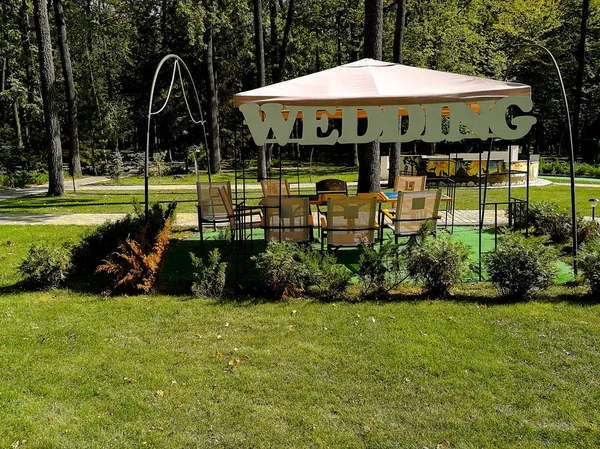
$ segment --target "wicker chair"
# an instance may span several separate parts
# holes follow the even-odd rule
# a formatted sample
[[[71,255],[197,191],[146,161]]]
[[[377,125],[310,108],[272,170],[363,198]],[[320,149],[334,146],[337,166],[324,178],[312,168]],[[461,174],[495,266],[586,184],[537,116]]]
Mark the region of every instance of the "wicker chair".
[[[229,198],[231,198],[231,185],[229,181],[224,182],[196,182],[198,200],[197,207],[199,231],[202,245],[204,241],[203,229],[203,225],[212,225],[216,232],[216,223],[227,223],[229,219],[227,211],[219,192],[219,188],[224,188]]]
[[[272,197],[289,196],[291,195],[289,183],[287,179],[283,179],[279,180],[264,180],[260,181],[261,186],[264,198]]]
[[[394,180],[394,186],[393,188],[394,192],[410,192],[425,191],[427,176],[396,176]],[[392,202],[392,209],[397,206],[396,202]]]
[[[246,237],[245,231],[260,228],[261,224],[261,215],[260,208],[248,206],[242,203],[238,205],[234,208],[230,195],[225,187],[218,188],[218,190],[227,213],[228,220],[230,225],[232,241],[237,241],[242,242]],[[251,240],[252,238],[252,232],[249,233]],[[254,218],[258,216],[258,220]]]
[[[335,179],[327,179],[316,182],[316,191],[317,195],[331,193],[340,193],[348,195],[348,189],[346,181]]]
[[[263,199],[262,205],[264,210],[262,225],[265,231],[265,240],[289,241],[299,243],[305,243],[313,240],[313,218],[310,212],[308,197],[268,197]]]
[[[427,232],[435,233],[439,216],[439,208],[442,189],[433,190],[418,192],[398,192],[398,202],[394,213],[384,209],[382,214],[392,222],[386,226],[393,229],[396,244],[399,237],[403,237],[416,236],[420,232],[423,225],[429,222],[430,226]]]
[[[378,232],[378,226],[376,222],[377,201],[376,198],[342,197],[332,197],[328,199],[327,219],[321,218],[321,245],[323,250],[324,243],[324,239],[327,238],[327,248],[351,247],[360,246],[361,244],[374,245]]]

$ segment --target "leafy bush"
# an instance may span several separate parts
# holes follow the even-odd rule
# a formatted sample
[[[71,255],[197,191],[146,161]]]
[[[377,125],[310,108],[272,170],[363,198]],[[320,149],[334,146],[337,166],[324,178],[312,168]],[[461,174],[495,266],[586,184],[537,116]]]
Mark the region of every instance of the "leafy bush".
[[[408,273],[405,260],[399,245],[390,243],[386,243],[380,247],[378,251],[366,245],[362,245],[359,260],[358,276],[360,281],[359,288],[359,297],[362,299],[379,296],[386,295],[393,289],[399,285],[408,277]]]
[[[192,263],[194,281],[192,287],[193,294],[197,297],[204,297],[217,298],[221,296],[225,286],[227,263],[221,261],[221,256],[218,249],[214,249],[213,251],[209,252],[206,264],[202,260],[193,253],[189,252]]]
[[[578,255],[578,265],[582,272],[584,278],[590,287],[590,293],[596,298],[600,293],[600,237],[596,237],[584,243]]]
[[[95,229],[91,234],[84,236],[79,244],[73,248],[72,255],[73,269],[71,273],[75,276],[82,276],[91,275],[96,271],[96,267],[110,254],[116,251],[129,238],[142,242],[145,246],[144,253],[149,251],[158,234],[164,227],[167,219],[173,215],[177,203],[170,203],[165,210],[159,203],[153,205],[149,210],[147,224],[145,218],[145,213],[136,205],[134,214],[128,214],[123,218],[113,222],[108,222]]]
[[[28,279],[39,288],[48,288],[57,287],[64,281],[71,266],[69,249],[65,246],[57,247],[52,247],[48,245],[40,245],[34,244],[30,248],[26,257],[17,268],[22,276]]]
[[[484,263],[492,281],[498,289],[502,297],[519,300],[528,298],[551,285],[557,270],[555,262],[558,256],[558,252],[554,247],[545,245],[547,238],[526,237],[519,233],[509,233],[502,238],[495,252],[488,255],[484,258]]]
[[[444,235],[436,238],[427,238],[407,252],[406,259],[408,271],[411,277],[423,283],[425,293],[434,298],[440,298],[452,295],[454,286],[468,273],[469,262],[469,250],[468,246],[451,238],[451,236]]]
[[[155,284],[161,271],[164,253],[169,243],[170,227],[170,219],[167,219],[163,228],[157,236],[149,252],[144,251],[146,246],[144,234],[140,237],[140,241],[127,239],[109,259],[97,267],[96,271],[107,273],[113,277],[115,289],[119,288],[130,292],[141,291],[147,294]]]

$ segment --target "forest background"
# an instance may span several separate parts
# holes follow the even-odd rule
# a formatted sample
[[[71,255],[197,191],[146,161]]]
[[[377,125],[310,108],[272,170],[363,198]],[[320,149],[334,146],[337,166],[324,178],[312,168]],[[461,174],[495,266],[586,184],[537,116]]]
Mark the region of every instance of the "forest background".
[[[96,173],[104,169],[115,154],[140,154],[145,148],[149,94],[155,69],[165,54],[178,54],[189,67],[201,96],[213,172],[221,170],[221,159],[230,156],[242,122],[232,103],[234,93],[312,73],[370,56],[368,35],[375,27],[381,41],[381,59],[419,67],[531,84],[537,125],[520,143],[536,154],[567,154],[568,140],[557,75],[546,54],[526,43],[543,44],[554,54],[561,68],[572,112],[577,155],[592,163],[599,151],[594,146],[600,130],[600,0],[167,0],[3,0],[0,8],[0,168],[5,172],[45,169],[64,164],[78,177],[84,169]],[[188,160],[195,145],[204,145],[203,128],[190,122],[180,88],[176,86],[166,110],[154,118],[150,135],[151,153],[165,159]],[[159,79],[155,105],[161,105],[166,97],[172,73],[167,69]],[[44,111],[43,95],[52,105]],[[50,195],[62,195],[60,189],[52,191],[52,178]],[[372,10],[380,15],[374,19],[368,17]],[[43,130],[55,121],[55,130]]]

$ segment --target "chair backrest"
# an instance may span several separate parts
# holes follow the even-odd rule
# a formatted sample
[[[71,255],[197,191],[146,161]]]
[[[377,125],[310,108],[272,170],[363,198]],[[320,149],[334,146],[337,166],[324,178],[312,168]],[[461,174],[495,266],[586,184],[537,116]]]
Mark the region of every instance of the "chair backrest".
[[[427,176],[396,176],[394,182],[394,191],[411,192],[424,191],[425,189]]]
[[[438,214],[441,195],[441,189],[418,192],[398,192],[398,200],[394,222],[394,234],[402,236],[414,235],[418,234],[422,226],[427,222],[431,222],[430,232],[435,232],[437,224]]]
[[[218,189],[219,194],[225,210],[226,215],[230,220],[230,225],[233,229],[235,226],[235,213],[232,202],[230,194],[225,186],[223,186]]]
[[[290,188],[289,183],[287,179],[282,179],[280,180],[264,180],[260,181],[261,186],[264,198],[271,197],[290,196]]]
[[[377,202],[376,198],[342,197],[333,197],[328,199],[327,218],[327,239],[328,245],[337,246],[357,246],[362,243],[369,244],[373,244],[375,237],[375,221]]]
[[[263,199],[265,240],[269,241],[273,239],[279,241],[306,242],[310,240],[311,226],[311,221],[309,203],[308,197],[268,197]]]
[[[217,220],[222,220],[228,218],[228,214],[225,205],[219,192],[219,188],[224,188],[231,203],[231,185],[229,180],[224,182],[196,182],[199,212],[201,219],[210,222]]]
[[[348,189],[346,181],[341,180],[337,179],[325,179],[320,181],[316,182],[316,191],[317,195],[324,193],[342,193],[348,196]]]

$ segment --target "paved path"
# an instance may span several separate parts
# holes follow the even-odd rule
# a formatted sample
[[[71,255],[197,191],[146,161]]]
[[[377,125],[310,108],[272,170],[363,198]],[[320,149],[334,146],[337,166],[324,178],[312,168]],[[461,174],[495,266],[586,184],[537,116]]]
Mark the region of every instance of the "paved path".
[[[87,214],[0,214],[0,225],[99,225],[109,220],[117,220],[126,214]],[[98,183],[109,179],[103,176],[82,178],[76,181],[76,188],[83,191],[102,190],[144,190],[144,185],[130,186],[113,186],[95,185]],[[0,201],[33,195],[44,195],[47,191],[47,185],[22,189],[0,190]],[[456,210],[454,218],[454,226],[474,226],[479,224],[479,212],[475,210]],[[176,213],[175,225],[185,227],[197,227],[197,216],[193,213]],[[178,185],[161,184],[148,186],[152,190],[195,190],[195,185],[176,184]],[[494,211],[485,211],[484,225],[494,225]],[[508,220],[505,211],[498,211],[498,224],[507,224]],[[246,185],[247,190],[260,190],[260,186],[257,182]],[[314,188],[314,183],[300,183],[301,188]],[[64,187],[68,190],[72,190],[72,183],[66,179]],[[545,185],[552,182],[540,179],[536,185]],[[297,184],[291,183],[293,189],[297,188]],[[582,186],[590,187],[589,183]],[[347,183],[352,186],[357,183]],[[517,188],[524,186],[513,186]]]

